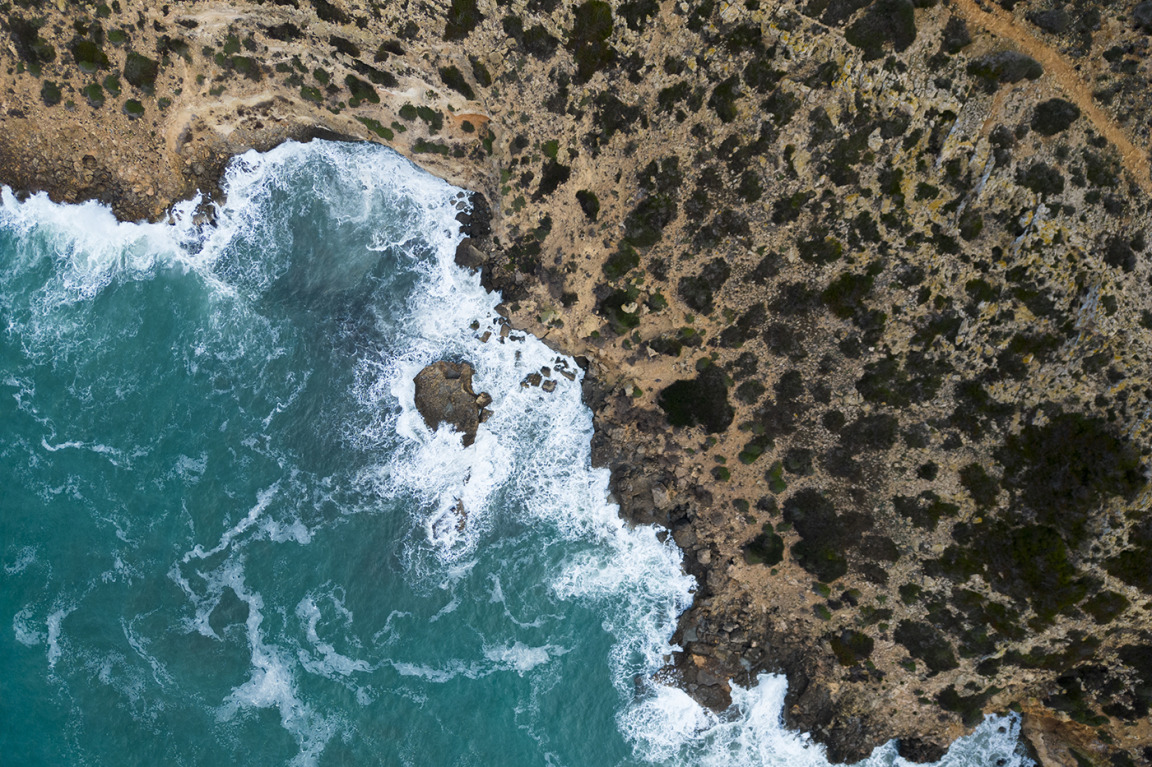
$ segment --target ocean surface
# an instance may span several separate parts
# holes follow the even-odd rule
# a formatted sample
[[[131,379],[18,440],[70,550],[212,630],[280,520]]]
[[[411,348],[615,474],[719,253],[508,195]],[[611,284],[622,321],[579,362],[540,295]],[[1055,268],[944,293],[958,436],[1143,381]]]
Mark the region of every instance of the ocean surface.
[[[0,220],[0,763],[7,765],[826,765],[821,747],[779,726],[785,681],[765,674],[722,717],[704,711],[680,691],[649,678],[664,662],[677,616],[692,600],[694,582],[681,571],[679,552],[650,528],[628,529],[607,500],[607,472],[590,468],[591,413],[580,402],[579,368],[531,337],[499,343],[498,298],[452,262],[465,194],[380,146],[310,142],[237,157],[224,179],[227,197],[210,224],[194,220],[195,200],[177,206],[164,224],[122,224],[99,204],[68,206],[2,192]],[[468,449],[451,430],[428,431],[413,405],[413,375],[440,358],[466,359],[476,367],[475,390],[491,393],[493,415]],[[957,743],[941,764],[1018,767],[1016,719],[989,718],[974,735]],[[542,367],[575,371],[550,393],[519,382]],[[902,764],[891,744],[873,755],[871,765]]]

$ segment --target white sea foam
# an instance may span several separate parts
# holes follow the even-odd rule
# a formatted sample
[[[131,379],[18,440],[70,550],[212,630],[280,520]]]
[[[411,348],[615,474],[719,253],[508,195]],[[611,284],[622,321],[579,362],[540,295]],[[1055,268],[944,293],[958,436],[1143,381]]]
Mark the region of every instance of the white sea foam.
[[[219,593],[226,584],[248,607],[246,626],[251,662],[248,681],[233,689],[216,711],[219,721],[231,720],[244,710],[254,708],[276,708],[280,714],[282,726],[296,738],[300,749],[292,765],[314,765],[329,740],[344,729],[337,717],[324,715],[316,711],[299,697],[291,658],[279,648],[266,642],[262,630],[264,600],[260,593],[248,590],[245,583],[242,559],[233,559],[207,578],[210,590]]]
[[[20,644],[31,647],[38,645],[45,641],[45,634],[36,628],[33,615],[33,607],[25,606],[14,615],[13,622],[14,637]]]
[[[205,559],[221,552],[228,548],[236,537],[241,535],[255,524],[262,513],[267,509],[279,489],[279,481],[271,486],[258,493],[256,503],[242,520],[222,535],[218,544],[210,550],[205,551],[202,546],[198,544],[183,556],[183,562],[187,564],[192,558]]]
[[[4,573],[10,576],[21,573],[31,565],[36,562],[37,556],[37,550],[35,546],[23,546],[18,551],[15,560],[10,564],[4,564]]]
[[[522,676],[526,673],[546,663],[551,659],[565,654],[569,651],[565,648],[549,644],[537,647],[532,647],[518,641],[511,644],[484,647],[484,656],[498,665],[499,668],[513,671]]]
[[[69,604],[58,608],[49,614],[46,619],[47,633],[47,655],[48,665],[50,669],[54,668],[63,651],[61,644],[62,634],[62,626],[64,618],[76,609],[76,604]]]

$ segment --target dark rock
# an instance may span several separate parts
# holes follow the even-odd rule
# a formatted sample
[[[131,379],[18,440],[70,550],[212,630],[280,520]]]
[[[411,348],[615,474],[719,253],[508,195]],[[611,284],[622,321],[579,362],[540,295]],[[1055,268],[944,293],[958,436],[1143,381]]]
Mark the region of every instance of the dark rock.
[[[471,269],[479,269],[484,265],[485,259],[484,254],[475,247],[471,239],[464,239],[458,244],[455,255],[455,263],[462,268]]]
[[[897,744],[898,754],[906,760],[917,763],[927,763],[936,762],[942,759],[947,750],[947,746],[913,737],[900,739]]]
[[[442,360],[425,367],[415,378],[415,405],[429,428],[435,431],[441,423],[449,424],[462,434],[464,447],[473,444],[478,426],[481,421],[481,399],[492,400],[485,392],[477,396],[472,387],[473,369],[467,362],[455,363]]]
[[[461,224],[461,231],[468,237],[474,239],[482,239],[491,234],[491,208],[485,196],[478,192],[474,192],[471,197],[472,208],[470,212],[464,212],[458,215],[457,219]]]

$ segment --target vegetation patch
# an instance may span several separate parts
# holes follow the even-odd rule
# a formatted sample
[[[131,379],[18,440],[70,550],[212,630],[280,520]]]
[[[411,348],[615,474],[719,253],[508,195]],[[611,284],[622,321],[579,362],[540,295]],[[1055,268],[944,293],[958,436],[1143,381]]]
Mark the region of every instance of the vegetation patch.
[[[373,104],[379,104],[380,98],[375,88],[370,84],[350,74],[345,76],[345,83],[351,93],[352,97],[349,102],[349,106],[354,107],[358,106],[361,102],[366,101]]]
[[[714,295],[725,283],[731,274],[731,270],[726,260],[717,258],[705,264],[697,275],[682,277],[678,284],[678,293],[687,305],[694,310],[703,314],[711,314],[713,307]]]
[[[1032,129],[1046,136],[1054,136],[1068,129],[1076,119],[1080,117],[1081,111],[1075,104],[1059,98],[1053,98],[1038,104],[1034,112],[1031,122]]]
[[[91,40],[75,37],[69,44],[68,48],[80,70],[88,74],[92,74],[101,69],[107,69],[110,65],[109,59],[97,43]]]
[[[156,79],[159,71],[159,63],[153,60],[134,52],[128,52],[123,71],[124,78],[132,86],[148,94],[153,93]]]
[[[581,83],[586,82],[598,71],[614,61],[616,54],[609,42],[614,26],[612,10],[611,6],[602,0],[587,0],[573,10],[573,27],[569,34],[566,46],[573,56],[577,65],[577,82]]]
[[[583,213],[588,220],[593,222],[597,220],[600,208],[600,204],[597,196],[594,192],[584,189],[576,192],[576,199]]]
[[[485,17],[479,10],[476,0],[452,0],[443,36],[446,41],[456,41],[465,39]]]
[[[54,106],[59,104],[62,99],[62,95],[61,90],[58,84],[52,81],[45,80],[42,84],[40,95],[46,106]]]
[[[832,651],[841,666],[853,666],[868,658],[874,650],[874,640],[866,634],[850,629],[844,629],[840,634],[833,636],[830,640]]]
[[[728,385],[723,372],[718,366],[710,365],[699,372],[696,378],[677,381],[661,391],[657,398],[657,403],[666,414],[671,425],[679,427],[702,426],[707,433],[718,433],[726,430],[734,417],[734,411],[728,400]]]
[[[904,619],[898,625],[893,635],[896,642],[904,646],[912,657],[924,662],[933,674],[955,669],[958,665],[953,648],[941,632],[929,624]]]
[[[762,532],[744,546],[744,559],[749,564],[761,564],[769,567],[777,565],[782,561],[784,552],[784,543],[782,538],[774,532],[771,523],[765,523],[762,528]]]
[[[1036,80],[1045,73],[1041,64],[1025,54],[1013,51],[1000,51],[987,54],[971,62],[967,69],[968,73],[982,80],[989,91],[995,90],[999,84],[1012,84],[1025,79]]]
[[[838,512],[833,502],[815,489],[805,488],[790,496],[783,504],[783,514],[785,521],[793,525],[802,540],[792,547],[792,553],[800,566],[824,583],[830,583],[847,573],[848,565],[845,551],[859,542],[861,534],[872,526],[872,519],[859,512]]]
[[[916,30],[914,8],[911,0],[876,0],[845,32],[845,39],[851,44],[862,50],[866,60],[880,58],[887,46],[899,52],[905,51],[916,39]]]

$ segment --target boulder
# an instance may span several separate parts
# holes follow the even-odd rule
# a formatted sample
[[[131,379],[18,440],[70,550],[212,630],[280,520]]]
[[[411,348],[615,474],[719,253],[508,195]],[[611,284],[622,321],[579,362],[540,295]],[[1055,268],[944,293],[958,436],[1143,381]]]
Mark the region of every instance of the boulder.
[[[449,424],[462,434],[464,447],[473,444],[478,426],[483,420],[481,412],[484,406],[491,402],[491,397],[483,392],[478,396],[472,389],[473,368],[466,362],[457,363],[441,360],[425,367],[415,377],[415,404],[429,429],[436,430],[442,422]]]

